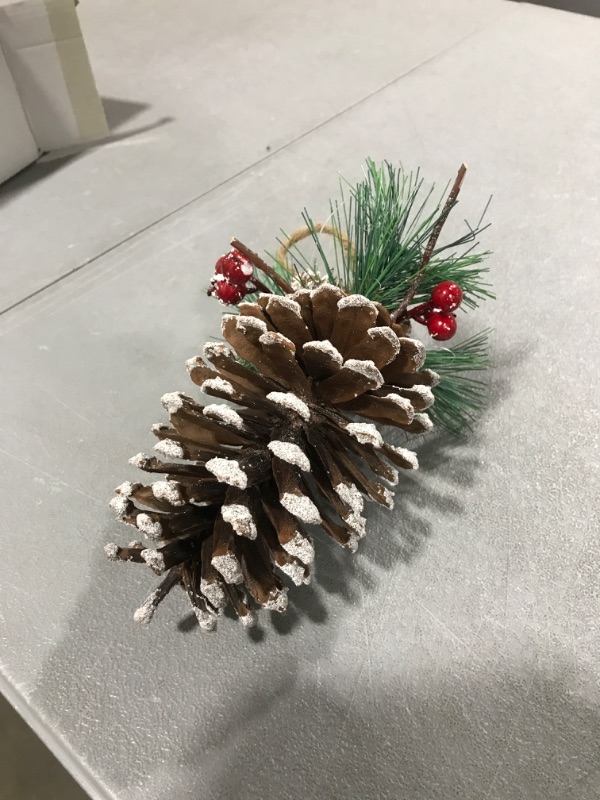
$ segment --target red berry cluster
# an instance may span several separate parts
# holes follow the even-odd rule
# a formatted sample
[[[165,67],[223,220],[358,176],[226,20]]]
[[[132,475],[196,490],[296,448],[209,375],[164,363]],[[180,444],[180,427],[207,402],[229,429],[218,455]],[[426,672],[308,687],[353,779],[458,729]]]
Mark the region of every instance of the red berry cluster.
[[[257,282],[253,280],[254,268],[247,258],[235,249],[217,259],[215,267],[215,274],[211,280],[208,296],[213,295],[221,302],[230,305],[236,305],[248,294],[258,290]]]
[[[445,281],[440,283],[433,289],[430,300],[414,308],[407,313],[407,317],[427,326],[428,331],[433,339],[444,341],[453,337],[457,328],[456,316],[453,312],[460,306],[463,296],[462,290],[458,284],[450,281]]]

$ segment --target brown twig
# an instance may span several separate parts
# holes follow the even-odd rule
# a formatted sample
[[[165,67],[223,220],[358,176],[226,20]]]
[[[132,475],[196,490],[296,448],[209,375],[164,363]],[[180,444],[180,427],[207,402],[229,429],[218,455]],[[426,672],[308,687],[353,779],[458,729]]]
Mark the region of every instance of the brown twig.
[[[293,293],[293,288],[271,267],[257,254],[237,239],[233,237],[230,242],[231,246],[246,257],[248,261],[271,278],[284,293]]]
[[[419,271],[416,276],[408,293],[396,311],[391,315],[394,322],[403,316],[414,297],[428,265],[432,257],[434,249],[444,224],[458,197],[467,168],[464,162],[459,169],[454,183],[427,244],[424,252]]]

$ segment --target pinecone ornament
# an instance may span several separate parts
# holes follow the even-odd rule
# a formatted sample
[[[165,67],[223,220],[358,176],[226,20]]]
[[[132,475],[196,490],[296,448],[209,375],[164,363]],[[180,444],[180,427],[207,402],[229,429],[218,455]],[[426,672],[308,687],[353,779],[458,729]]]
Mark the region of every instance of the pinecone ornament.
[[[142,624],[150,621],[158,605],[175,585],[183,586],[203,630],[214,630],[219,613],[230,603],[244,626],[255,622],[254,605],[277,611],[285,611],[288,591],[283,575],[297,585],[308,582],[315,549],[307,526],[312,526],[353,552],[365,532],[364,497],[392,509],[393,499],[389,487],[397,482],[398,469],[417,469],[415,453],[385,443],[375,423],[393,426],[415,435],[432,427],[426,409],[432,405],[437,374],[423,367],[425,351],[421,342],[408,337],[410,322],[396,324],[383,306],[325,283],[312,290],[302,289],[286,296],[267,294],[239,306],[239,315],[224,315],[222,329],[227,344],[211,342],[187,364],[191,379],[205,394],[227,402],[201,405],[183,392],[167,394],[162,399],[171,423],[154,425],[156,456],[137,455],[131,462],[146,472],[167,475],[150,484],[126,482],[119,486],[111,504],[124,522],[137,528],[153,545],[132,542],[128,547],[106,546],[110,559],[145,563],[164,580],[133,615]]]

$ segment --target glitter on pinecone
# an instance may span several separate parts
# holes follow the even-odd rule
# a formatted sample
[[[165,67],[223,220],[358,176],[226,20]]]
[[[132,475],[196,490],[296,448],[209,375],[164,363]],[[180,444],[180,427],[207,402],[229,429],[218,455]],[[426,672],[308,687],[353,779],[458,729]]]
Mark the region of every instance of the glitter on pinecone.
[[[161,458],[140,454],[131,461],[142,470],[166,476],[151,484],[123,482],[111,504],[124,522],[137,528],[150,542],[148,547],[136,541],[125,547],[106,545],[110,559],[143,563],[164,579],[135,613],[135,619],[147,624],[161,601],[175,585],[183,586],[203,630],[213,630],[220,612],[230,603],[243,625],[255,624],[253,605],[284,612],[288,602],[284,575],[297,585],[308,582],[315,549],[306,526],[310,525],[352,552],[365,533],[364,496],[391,509],[394,500],[388,486],[397,482],[397,469],[417,469],[415,453],[385,443],[375,423],[391,425],[416,435],[432,427],[425,410],[432,405],[437,374],[423,367],[425,352],[422,343],[406,336],[410,323],[394,323],[385,308],[360,295],[347,295],[329,283],[312,290],[303,289],[289,295],[261,295],[256,303],[241,303],[238,315],[224,315],[222,328],[226,343],[207,342],[202,355],[188,361],[189,376],[203,393],[227,402],[201,405],[181,391],[165,395],[161,401],[170,415],[170,425],[160,423],[151,429],[159,440],[154,449]]]

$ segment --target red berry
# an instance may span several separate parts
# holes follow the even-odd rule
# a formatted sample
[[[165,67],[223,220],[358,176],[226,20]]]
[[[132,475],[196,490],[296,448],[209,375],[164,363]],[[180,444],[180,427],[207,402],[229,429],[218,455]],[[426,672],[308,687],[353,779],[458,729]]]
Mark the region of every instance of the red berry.
[[[237,284],[245,284],[252,275],[253,268],[249,261],[240,253],[235,250],[233,250],[218,259],[215,266],[215,271],[217,275],[223,275],[230,283]]]
[[[235,305],[241,301],[248,292],[247,288],[244,286],[234,284],[225,279],[217,280],[212,287],[211,291],[222,303],[230,305]]]
[[[437,312],[432,312],[427,319],[427,326],[429,333],[433,339],[444,341],[453,337],[457,328],[457,324],[454,315]]]
[[[460,306],[463,297],[463,293],[459,285],[450,281],[443,281],[433,289],[431,297],[434,307],[444,312],[448,313],[454,311]]]

